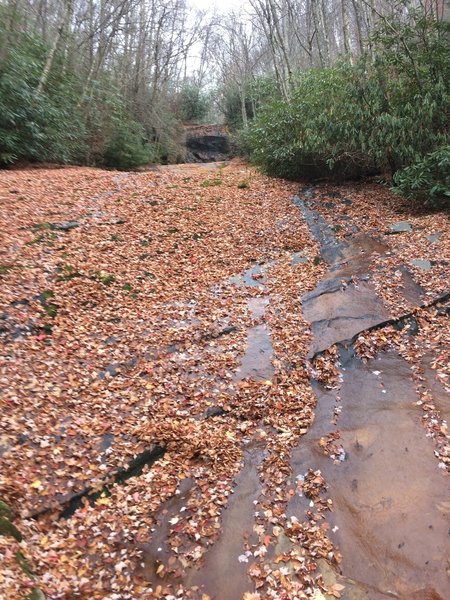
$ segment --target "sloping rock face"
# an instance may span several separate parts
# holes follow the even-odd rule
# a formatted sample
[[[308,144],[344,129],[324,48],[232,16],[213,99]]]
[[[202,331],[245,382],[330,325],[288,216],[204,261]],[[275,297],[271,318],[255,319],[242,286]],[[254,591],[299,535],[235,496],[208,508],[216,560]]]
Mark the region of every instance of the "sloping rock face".
[[[312,335],[310,359],[335,345],[339,352],[339,384],[333,389],[313,380],[313,386],[317,399],[314,422],[292,453],[291,466],[293,474],[303,474],[308,469],[325,477],[333,509],[328,519],[330,537],[343,554],[336,580],[344,583],[343,600],[386,600],[392,596],[400,600],[442,600],[449,597],[448,562],[448,481],[442,467],[437,467],[432,444],[425,434],[417,407],[421,405],[411,366],[397,349],[385,350],[364,361],[359,357],[353,344],[356,336],[373,327],[382,327],[394,317],[378,293],[373,280],[375,254],[387,260],[391,249],[386,243],[353,227],[353,234],[338,240],[331,222],[320,214],[314,188],[307,187],[293,200],[301,211],[314,238],[319,242],[321,258],[328,264],[328,271],[315,289],[302,296],[303,315],[311,324]],[[405,264],[398,267],[404,282],[402,293],[414,307],[422,304],[424,291],[414,280]],[[312,507],[305,498],[294,494],[286,510],[286,515],[296,517]],[[408,222],[398,222],[386,232],[409,235],[413,228]],[[331,567],[319,563],[318,568],[327,584],[333,583]],[[411,264],[425,270],[432,267],[431,260],[413,259]],[[349,202],[337,195],[327,208],[339,212],[339,204]],[[431,389],[441,405],[444,392],[437,381]],[[330,453],[321,451],[328,440],[340,440]],[[416,336],[420,325],[416,322],[409,335]],[[430,377],[424,352],[425,379]]]
[[[185,161],[189,163],[196,163],[215,162],[225,160],[229,158],[231,152],[228,133],[226,127],[221,125],[209,125],[205,126],[194,126],[186,128],[186,137],[185,144],[186,150]]]

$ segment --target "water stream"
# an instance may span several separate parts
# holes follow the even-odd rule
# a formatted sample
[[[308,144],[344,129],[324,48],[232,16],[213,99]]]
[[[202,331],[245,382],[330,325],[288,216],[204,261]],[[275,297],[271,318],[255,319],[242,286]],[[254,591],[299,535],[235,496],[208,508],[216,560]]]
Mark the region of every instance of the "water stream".
[[[302,476],[310,469],[321,471],[328,485],[328,493],[333,502],[333,511],[329,516],[331,537],[343,555],[341,567],[345,589],[342,597],[347,600],[380,600],[388,598],[443,600],[450,597],[448,554],[450,549],[450,489],[448,477],[438,468],[433,445],[420,421],[421,414],[413,403],[418,399],[409,366],[396,352],[384,353],[364,364],[356,358],[352,349],[345,341],[364,329],[383,321],[388,315],[371,282],[371,258],[374,253],[382,254],[389,248],[380,242],[363,234],[357,234],[345,242],[334,241],[332,229],[314,210],[311,195],[309,200],[297,201],[315,238],[320,242],[323,259],[330,265],[329,273],[314,291],[303,297],[303,314],[311,322],[313,334],[311,356],[338,342],[344,342],[340,363],[342,384],[338,394],[315,385],[318,402],[312,427],[292,454],[293,474]],[[288,508],[288,514],[301,519],[305,509],[304,499],[295,496]],[[409,299],[417,300],[421,292],[411,284],[405,292]],[[324,442],[331,437],[336,436],[334,453],[324,451]]]
[[[327,495],[333,500],[333,512],[327,514],[331,538],[344,556],[339,570],[322,559],[317,563],[325,581],[343,583],[342,600],[443,600],[450,597],[448,568],[450,497],[448,480],[435,459],[432,444],[420,422],[420,412],[414,404],[417,395],[408,364],[396,353],[384,353],[366,363],[356,358],[350,344],[341,348],[340,368],[342,380],[339,392],[327,390],[313,382],[318,401],[313,425],[291,454],[292,476],[302,478],[309,469],[320,470],[328,485]],[[205,555],[203,564],[198,569],[190,568],[156,576],[160,564],[175,564],[168,551],[169,521],[187,502],[192,485],[187,480],[178,495],[163,506],[153,533],[153,539],[146,549],[145,574],[150,581],[197,586],[215,600],[237,600],[254,587],[246,572],[252,559],[246,552],[246,541],[251,541],[255,504],[262,490],[258,472],[264,456],[264,442],[247,440],[242,470],[236,479],[234,491],[222,516],[220,536]],[[298,201],[314,236],[321,243],[323,259],[329,264],[329,272],[313,291],[303,297],[303,313],[311,323],[313,335],[310,356],[337,342],[343,342],[365,328],[385,321],[390,316],[371,283],[371,257],[389,250],[385,243],[358,233],[345,242],[337,242],[330,226],[305,203]],[[242,274],[231,278],[228,283],[261,292],[246,299],[253,324],[248,328],[246,348],[233,379],[236,384],[247,378],[256,381],[271,380],[274,374],[271,336],[265,317],[269,299],[265,293],[265,268],[257,263]],[[310,501],[297,494],[288,503],[285,514],[303,520]],[[325,452],[323,441],[335,435],[335,453]],[[293,256],[293,265],[303,262],[303,256]]]
[[[250,328],[247,332],[247,344],[245,353],[242,358],[239,368],[235,376],[235,380],[239,380],[250,378],[256,381],[265,380],[271,380],[274,373],[274,369],[272,363],[273,350],[269,328],[264,320],[265,310],[269,303],[268,297],[254,297],[248,299],[248,307],[253,319],[261,323]]]

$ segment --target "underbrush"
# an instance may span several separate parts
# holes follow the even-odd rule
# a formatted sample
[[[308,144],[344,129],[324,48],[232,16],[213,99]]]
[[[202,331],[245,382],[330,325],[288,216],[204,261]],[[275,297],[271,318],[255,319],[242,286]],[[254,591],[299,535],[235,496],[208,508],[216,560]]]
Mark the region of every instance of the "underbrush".
[[[393,179],[395,190],[409,198],[417,198],[424,202],[438,201],[449,196],[449,173],[448,117],[450,110],[448,83],[450,74],[450,53],[447,37],[450,27],[448,23],[426,19],[417,14],[409,24],[385,21],[373,38],[373,54],[360,58],[354,65],[344,61],[330,68],[310,70],[297,75],[289,100],[278,99],[267,104],[253,121],[246,136],[250,158],[267,173],[291,179],[353,178],[379,172]]]

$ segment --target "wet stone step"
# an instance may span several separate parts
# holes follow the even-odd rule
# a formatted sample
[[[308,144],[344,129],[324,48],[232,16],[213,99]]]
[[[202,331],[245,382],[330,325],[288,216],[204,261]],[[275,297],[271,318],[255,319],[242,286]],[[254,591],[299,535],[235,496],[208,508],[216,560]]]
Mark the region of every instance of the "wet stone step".
[[[357,583],[360,589],[370,590],[368,597],[374,600],[392,597],[408,598],[420,591],[425,595],[429,591],[436,600],[448,598],[449,586],[446,559],[449,543],[448,519],[450,507],[448,479],[438,467],[433,452],[433,442],[425,437],[419,413],[413,403],[417,398],[409,367],[401,357],[392,352],[383,354],[365,364],[350,354],[343,364],[342,404],[337,427],[340,433],[339,442],[347,455],[344,462],[334,461],[322,451],[320,440],[332,431],[333,409],[336,404],[334,394],[317,386],[318,405],[314,425],[293,453],[292,464],[294,474],[305,473],[307,469],[320,470],[328,484],[328,493],[333,501],[333,511],[329,516],[331,536],[343,555],[341,567],[344,576]]]

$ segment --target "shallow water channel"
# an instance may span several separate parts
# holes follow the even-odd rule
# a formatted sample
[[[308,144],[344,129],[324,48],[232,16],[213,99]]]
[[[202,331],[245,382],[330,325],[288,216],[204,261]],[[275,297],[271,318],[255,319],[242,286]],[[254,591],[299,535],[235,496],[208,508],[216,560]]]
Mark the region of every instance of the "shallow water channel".
[[[333,511],[328,517],[332,530],[331,537],[342,553],[341,569],[353,594],[349,598],[371,598],[408,597],[415,592],[435,592],[443,599],[449,597],[449,582],[446,570],[449,541],[450,490],[447,476],[438,469],[431,441],[427,439],[413,400],[418,400],[407,363],[395,353],[385,353],[365,364],[351,354],[342,358],[343,381],[338,400],[335,394],[317,385],[315,389],[318,399],[314,424],[292,455],[293,474],[302,474],[309,468],[321,471],[328,485],[328,492],[333,501]],[[338,442],[340,450],[337,461],[325,455],[320,446],[320,439],[337,430],[341,433]],[[299,518],[305,508],[297,501],[293,501],[287,510]],[[333,426],[335,407],[339,407],[338,427]]]
[[[313,291],[302,296],[303,314],[310,323],[313,335],[309,358],[337,343],[341,349],[339,363],[341,382],[338,390],[327,390],[317,383],[311,382],[318,400],[313,425],[291,454],[292,479],[302,478],[310,468],[321,472],[327,484],[327,496],[333,502],[333,511],[327,514],[331,538],[343,556],[339,568],[318,560],[319,570],[327,583],[339,582],[344,585],[342,600],[381,600],[391,598],[406,600],[444,600],[450,597],[450,586],[448,556],[450,552],[450,481],[438,466],[433,445],[420,421],[422,412],[414,403],[418,400],[409,365],[395,352],[383,353],[365,364],[356,357],[350,340],[365,329],[385,322],[390,316],[372,284],[372,257],[390,250],[385,243],[357,232],[346,242],[337,241],[330,226],[314,211],[312,196],[306,201],[297,200],[312,233],[321,245],[322,257],[329,266],[329,272]],[[258,472],[265,455],[264,442],[249,438],[243,448],[243,466],[223,516],[220,537],[205,555],[203,566],[199,570],[190,569],[164,581],[200,587],[215,600],[237,600],[254,587],[247,574],[245,540],[252,537],[255,505],[261,493],[261,484]],[[265,266],[256,264],[245,272],[230,279],[230,284],[259,290],[259,295],[246,298],[253,324],[248,328],[246,350],[232,380],[270,381],[274,375],[272,342],[265,316],[269,301],[265,291]],[[166,503],[160,512],[151,543],[146,549],[145,576],[151,581],[158,581],[155,571],[162,562],[170,561],[166,540],[170,532],[168,521],[187,501],[194,483],[187,479],[182,484],[176,497]],[[295,494],[286,506],[286,516],[304,520],[311,504],[302,496]],[[333,456],[324,453],[322,442],[334,435],[336,450]],[[422,290],[405,285],[405,294],[417,301]],[[306,261],[296,252],[291,259],[293,267]]]
[[[421,423],[421,411],[415,404],[418,399],[410,367],[396,352],[382,353],[365,364],[355,357],[350,339],[363,330],[381,323],[390,316],[372,285],[371,256],[385,253],[389,248],[377,240],[358,233],[345,242],[337,242],[328,223],[314,211],[314,201],[298,201],[313,234],[321,245],[323,258],[329,265],[329,272],[314,291],[303,297],[303,311],[312,326],[311,356],[338,342],[341,347],[340,366],[342,382],[338,391],[328,391],[316,383],[314,387],[318,402],[312,427],[292,454],[293,475],[303,476],[308,469],[320,470],[328,485],[327,493],[333,502],[333,511],[329,516],[331,538],[342,552],[341,581],[346,586],[342,597],[346,600],[395,598],[443,600],[450,597],[449,563],[450,545],[450,488],[448,476],[438,468],[433,445]],[[289,504],[288,513],[300,519],[305,510],[304,499],[297,497]],[[336,450],[333,457],[325,455],[321,442],[331,435],[336,435]],[[405,297],[419,303],[421,289],[413,283],[405,288]]]

